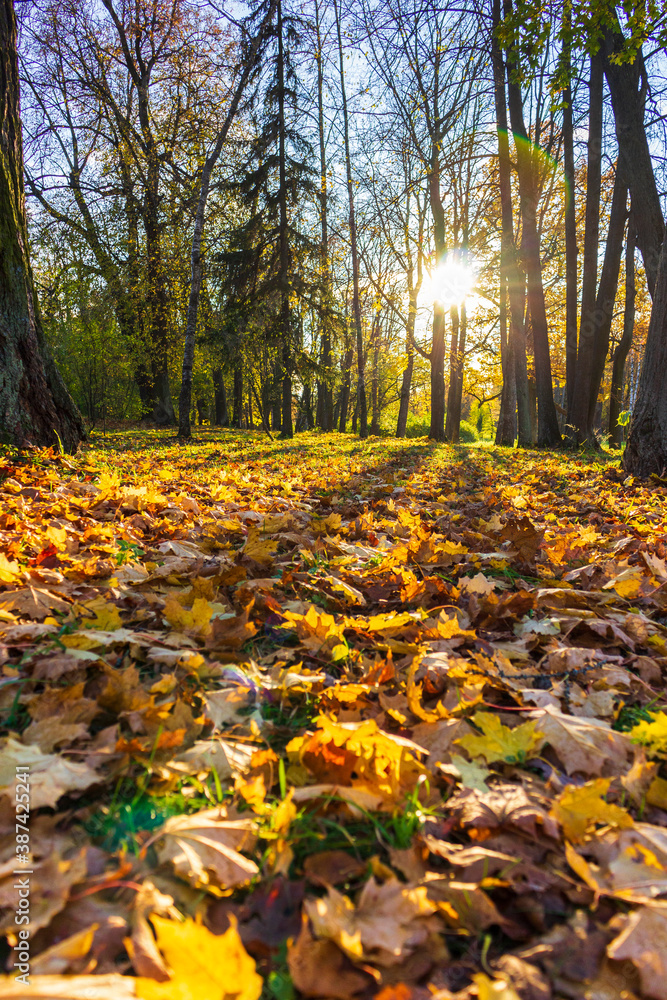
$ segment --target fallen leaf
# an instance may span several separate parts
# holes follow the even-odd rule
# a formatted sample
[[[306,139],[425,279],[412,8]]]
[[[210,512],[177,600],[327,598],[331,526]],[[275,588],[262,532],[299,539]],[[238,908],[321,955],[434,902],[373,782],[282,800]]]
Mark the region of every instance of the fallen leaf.
[[[169,818],[154,839],[159,841],[157,850],[160,863],[172,865],[175,873],[197,887],[216,892],[244,884],[258,872],[257,864],[239,853],[241,849],[251,850],[255,841],[255,825],[251,819],[228,820],[220,809],[212,809],[189,815]]]
[[[617,961],[626,959],[632,961],[639,971],[642,989],[646,996],[654,1000],[667,1000],[667,907],[656,908],[643,907],[625,917],[625,925],[622,931],[610,944],[607,950],[609,957]]]
[[[586,835],[594,830],[597,824],[603,824],[623,829],[633,826],[633,819],[626,810],[612,803],[607,803],[604,798],[611,783],[611,779],[598,778],[581,786],[568,786],[557,799],[552,809],[552,814],[561,826],[565,837],[576,844],[585,840]]]
[[[522,762],[536,753],[543,744],[544,738],[536,730],[537,723],[533,721],[526,722],[512,729],[502,724],[496,716],[490,713],[476,712],[472,719],[475,725],[483,731],[483,736],[472,734],[457,739],[456,743],[464,748],[472,758],[483,757],[488,764],[502,759],[509,762]]]
[[[222,935],[214,935],[204,926],[188,918],[182,923],[154,916],[152,922],[156,934],[157,944],[172,972],[171,978],[165,983],[139,976],[136,982],[136,996],[142,1000],[259,1000],[263,985],[263,979],[257,974],[254,961],[245,950],[234,924]]]

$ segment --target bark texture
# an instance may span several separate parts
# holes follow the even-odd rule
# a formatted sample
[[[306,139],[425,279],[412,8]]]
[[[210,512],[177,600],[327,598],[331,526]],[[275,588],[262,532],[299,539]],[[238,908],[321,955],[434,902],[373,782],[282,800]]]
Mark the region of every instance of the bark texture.
[[[13,445],[57,445],[59,439],[67,450],[73,452],[85,435],[82,419],[64,384],[45,343],[27,250],[27,243],[15,17],[12,0],[0,0],[0,440]]]
[[[623,466],[626,471],[639,477],[647,477],[653,473],[664,477],[667,467],[667,240],[663,245],[656,277],[654,298],[636,402],[632,417],[627,446],[624,455]]]
[[[607,32],[605,39],[605,75],[610,91],[619,150],[619,165],[627,178],[631,196],[633,215],[635,219],[637,246],[642,254],[649,292],[654,295],[661,248],[666,231],[644,124],[645,101],[647,85],[642,52],[638,52],[633,62],[614,63],[610,57],[623,46],[623,38],[619,25],[616,30]]]
[[[527,283],[527,292],[533,335],[538,416],[537,445],[551,448],[561,443],[561,439],[553,396],[553,388],[546,309],[543,283],[539,233],[537,219],[538,195],[532,149],[524,122],[522,96],[513,58],[508,56],[508,100],[512,130],[515,136],[520,205],[522,221],[522,243],[525,260]],[[510,8],[510,3],[506,0],[506,13]]]
[[[635,231],[632,215],[628,222],[625,258],[625,295],[623,329],[622,336],[613,353],[612,372],[609,409],[609,431],[611,448],[620,448],[623,441],[623,429],[617,421],[622,410],[625,365],[632,342],[634,329],[636,288],[635,273]]]

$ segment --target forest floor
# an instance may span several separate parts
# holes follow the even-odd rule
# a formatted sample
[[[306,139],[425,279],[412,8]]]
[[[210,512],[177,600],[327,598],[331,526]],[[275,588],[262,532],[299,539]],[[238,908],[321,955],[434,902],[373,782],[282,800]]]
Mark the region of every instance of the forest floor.
[[[99,434],[74,457],[41,450],[0,458],[0,865],[0,921],[6,938],[0,996],[65,997],[75,1000],[291,1000],[295,998],[418,1000],[477,997],[481,1000],[667,1000],[667,490],[664,482],[639,483],[623,476],[617,457],[569,455],[310,434],[274,444],[258,434],[202,430],[187,448],[161,432]]]

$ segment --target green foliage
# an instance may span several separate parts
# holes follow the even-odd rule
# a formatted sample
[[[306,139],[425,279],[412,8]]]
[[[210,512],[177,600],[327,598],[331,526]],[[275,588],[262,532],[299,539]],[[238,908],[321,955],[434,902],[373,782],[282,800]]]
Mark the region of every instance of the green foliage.
[[[475,443],[479,438],[477,429],[465,420],[461,420],[460,425],[460,441],[464,443]]]

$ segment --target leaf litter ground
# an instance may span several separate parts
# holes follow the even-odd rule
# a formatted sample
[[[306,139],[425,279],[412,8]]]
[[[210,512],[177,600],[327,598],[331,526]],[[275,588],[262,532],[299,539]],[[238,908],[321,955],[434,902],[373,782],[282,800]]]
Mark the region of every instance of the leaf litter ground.
[[[400,1000],[667,999],[667,532],[664,484],[624,480],[616,462],[551,454],[311,435],[273,444],[252,433],[202,432],[199,442],[183,449],[161,433],[98,436],[73,459],[46,451],[4,455],[0,469],[0,709],[3,731],[0,770],[0,919],[6,940],[1,997],[130,998]],[[30,871],[30,985],[17,980],[17,871]],[[30,812],[16,780],[30,769]]]

